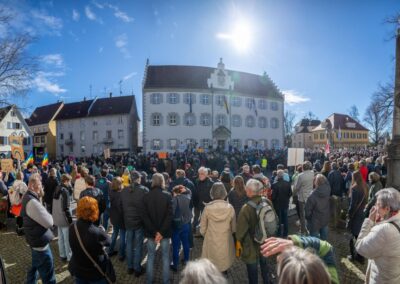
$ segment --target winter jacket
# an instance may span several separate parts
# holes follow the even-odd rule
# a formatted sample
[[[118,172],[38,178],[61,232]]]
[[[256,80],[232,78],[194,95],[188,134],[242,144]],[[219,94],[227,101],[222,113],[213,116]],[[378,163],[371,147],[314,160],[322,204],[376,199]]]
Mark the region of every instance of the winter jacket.
[[[366,212],[369,213],[371,209],[375,204],[376,203],[376,199],[375,194],[380,190],[383,188],[382,183],[379,181],[372,183],[369,189],[369,193],[368,202],[366,206]]]
[[[272,184],[272,199],[274,206],[275,211],[279,210],[280,209],[288,209],[289,205],[289,201],[292,194],[292,191],[290,182],[286,181],[283,179],[278,179],[278,181]]]
[[[357,252],[361,255],[369,259],[366,274],[366,284],[395,284],[400,283],[400,233],[393,224],[389,222],[394,222],[400,227],[400,212],[390,218],[379,223],[375,223],[368,218],[365,219],[355,245]]]
[[[144,225],[145,237],[154,238],[158,231],[164,238],[171,238],[172,234],[172,220],[173,216],[172,211],[172,198],[170,193],[159,188],[152,188],[149,193],[144,196],[143,201],[144,205],[143,220]]]
[[[200,209],[201,211],[204,209],[205,203],[209,203],[211,201],[210,192],[211,188],[213,184],[212,180],[208,178],[206,178],[206,179],[202,181],[198,179],[195,184],[195,189],[193,193],[193,201],[194,207]]]
[[[351,190],[352,190],[349,209],[348,211],[348,215],[350,219],[350,228],[349,228],[351,232],[356,237],[359,233],[364,220],[365,215],[364,214],[364,209],[367,202],[367,196],[364,197],[364,194],[361,187],[357,186],[353,186]]]
[[[307,227],[311,233],[318,232],[322,228],[329,224],[330,214],[330,195],[331,191],[330,187],[328,183],[324,183],[315,189],[307,200],[305,206],[305,217],[307,221]]]
[[[110,190],[109,194],[110,204],[109,214],[111,222],[113,225],[121,229],[125,229],[124,218],[123,214],[122,197],[121,191]]]
[[[129,230],[135,230],[143,228],[143,221],[144,203],[143,199],[145,195],[149,192],[148,188],[141,185],[137,183],[133,183],[131,186],[124,188],[121,193],[122,205],[122,209],[124,221],[125,228]]]
[[[209,259],[217,268],[220,272],[228,270],[232,266],[235,256],[235,249],[233,239],[233,234],[236,230],[236,218],[234,209],[227,201],[221,200],[214,200],[206,205],[203,212],[200,225],[200,232],[204,237],[201,257]]]
[[[339,170],[331,170],[328,175],[328,180],[330,185],[331,191],[331,195],[334,195],[340,197],[342,196],[344,189],[344,180]]]
[[[123,186],[126,187],[128,187],[130,185],[131,181],[130,175],[128,174],[123,174],[121,177],[123,182]]]
[[[77,224],[78,231],[85,249],[105,272],[105,261],[103,246],[110,246],[111,240],[107,233],[101,228],[88,221],[78,219]],[[69,270],[72,275],[88,281],[96,281],[104,278],[86,255],[82,249],[76,234],[73,223],[70,225],[69,232],[69,241],[72,253],[71,259],[69,263]]]
[[[305,203],[307,199],[310,195],[313,189],[314,173],[312,170],[308,170],[303,172],[298,176],[293,194],[296,195],[297,193],[299,202],[303,202]]]
[[[111,183],[106,177],[100,177],[96,182],[96,187],[102,191],[100,192],[102,192],[106,207],[105,211],[109,211],[108,210],[110,207],[109,193],[110,189]]]
[[[82,197],[88,196],[93,198],[97,200],[98,204],[99,212],[99,217],[95,224],[98,225],[100,224],[100,218],[101,214],[105,211],[106,207],[105,198],[104,200],[103,194],[98,188],[92,187],[94,188],[88,188],[81,192],[79,199],[84,198]]]
[[[53,201],[52,206],[52,213],[54,222],[54,226],[55,225],[59,227],[68,227],[72,222],[72,216],[70,206],[70,201],[69,192],[68,188],[64,185],[58,185],[54,193]]]
[[[238,216],[240,211],[243,206],[248,200],[246,193],[245,193],[241,196],[239,196],[238,192],[233,188],[232,188],[229,193],[228,196],[228,200],[229,202],[233,207],[235,211],[236,219]]]
[[[57,177],[49,176],[45,182],[44,185],[44,196],[43,200],[46,204],[50,204],[51,205],[53,201],[54,191],[55,191],[57,186],[58,186],[58,182],[56,178]]]
[[[180,194],[172,198],[173,214],[173,216],[176,216],[176,212],[179,202],[180,215],[181,213],[182,219],[182,223],[185,224],[190,223],[193,216],[192,215],[192,211],[190,207],[191,199],[191,195],[192,195],[189,189],[184,193],[186,194]]]

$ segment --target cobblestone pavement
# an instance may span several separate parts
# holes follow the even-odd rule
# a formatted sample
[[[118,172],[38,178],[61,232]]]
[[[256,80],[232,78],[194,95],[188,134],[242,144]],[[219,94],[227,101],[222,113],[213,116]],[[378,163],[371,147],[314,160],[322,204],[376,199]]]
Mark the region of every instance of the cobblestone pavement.
[[[27,269],[29,268],[31,261],[31,257],[29,248],[26,243],[24,237],[20,237],[13,231],[14,225],[13,219],[9,221],[8,231],[0,231],[0,255],[4,260],[6,268],[6,273],[9,283],[24,283]],[[329,235],[329,240],[336,250],[336,259],[341,283],[363,283],[365,278],[366,265],[354,264],[350,262],[345,258],[349,250],[348,245],[348,241],[344,235],[344,231],[338,231],[330,230]],[[68,271],[66,263],[61,262],[58,256],[58,250],[57,241],[52,241],[51,246],[55,262],[57,283],[73,283],[72,279]],[[116,256],[112,258],[118,279],[116,283],[145,283],[146,277],[144,275],[139,278],[127,274],[126,262],[120,262]],[[235,260],[233,267],[228,272],[228,277],[229,283],[247,283],[247,275],[245,266],[240,260]],[[191,252],[191,259],[197,259],[201,254],[202,238],[195,238],[195,247]],[[157,254],[155,268],[157,272],[155,276],[156,283],[161,283],[161,256]],[[295,222],[295,216],[289,217],[290,229],[290,233],[294,233],[297,229]],[[180,278],[180,273],[173,273],[171,270],[171,283],[178,283]],[[270,271],[275,272],[275,258],[269,259],[270,267]],[[145,264],[146,259],[145,257],[142,264]]]

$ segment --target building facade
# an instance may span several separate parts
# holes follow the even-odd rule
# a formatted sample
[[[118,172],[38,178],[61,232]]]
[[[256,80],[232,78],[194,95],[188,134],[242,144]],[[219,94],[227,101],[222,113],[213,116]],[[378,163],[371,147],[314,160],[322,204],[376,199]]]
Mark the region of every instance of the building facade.
[[[56,123],[55,118],[61,110],[64,105],[62,102],[58,102],[58,103],[37,107],[31,115],[26,121],[30,128],[33,133],[33,153],[35,158],[42,159],[44,154],[47,153],[50,159],[56,159]]]
[[[62,109],[56,117],[57,139],[57,157],[65,156],[80,157],[97,156],[103,154],[105,149],[110,149],[111,154],[137,152],[138,140],[139,119],[136,106],[135,96],[127,96],[113,97],[110,93],[110,97],[104,98],[97,98],[90,100],[85,100],[78,102],[65,104]]]
[[[194,148],[201,148],[205,150],[216,148],[227,150],[234,148],[240,149],[253,148],[278,148],[283,147],[283,125],[284,99],[282,94],[266,74],[262,76],[242,72],[226,70],[221,58],[217,68],[192,66],[155,66],[147,65],[143,83],[142,103],[143,109],[143,145],[144,151],[173,151]]]
[[[3,157],[10,157],[11,146],[9,142],[9,136],[14,135],[23,137],[23,146],[25,155],[29,153],[32,149],[32,137],[33,135],[30,129],[19,110],[15,105],[11,105],[0,109],[0,155]]]
[[[320,124],[322,122],[319,120],[312,120],[305,118],[298,122],[295,126],[295,132],[292,136],[292,147],[297,148],[313,149],[313,139],[312,130]]]
[[[345,114],[340,114],[334,113],[326,119],[321,122],[317,127],[312,130],[313,137],[314,149],[324,148],[328,140],[329,140],[331,147],[335,149],[348,149],[363,148],[368,146],[369,142],[369,130],[363,126],[358,122],[349,116]]]

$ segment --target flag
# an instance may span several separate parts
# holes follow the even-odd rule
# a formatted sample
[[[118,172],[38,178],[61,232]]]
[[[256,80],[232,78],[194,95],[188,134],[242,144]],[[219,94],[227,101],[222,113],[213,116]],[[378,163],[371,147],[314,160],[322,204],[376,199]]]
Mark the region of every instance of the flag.
[[[27,165],[35,163],[34,162],[34,158],[32,150],[29,155],[25,161],[25,162]]]
[[[189,92],[188,96],[190,109],[190,113],[192,113],[192,96]]]
[[[49,154],[45,153],[42,160],[42,167],[47,166],[48,166],[49,161],[48,160],[48,155]]]
[[[341,129],[339,125],[338,136],[338,140],[341,140],[342,136]]]
[[[253,97],[252,103],[252,107],[254,110],[256,116],[258,116],[258,112],[257,112],[255,99]]]
[[[327,156],[330,152],[330,146],[328,138],[325,146],[325,155]]]
[[[227,114],[229,114],[229,111],[227,99],[225,95],[224,96],[224,104]]]

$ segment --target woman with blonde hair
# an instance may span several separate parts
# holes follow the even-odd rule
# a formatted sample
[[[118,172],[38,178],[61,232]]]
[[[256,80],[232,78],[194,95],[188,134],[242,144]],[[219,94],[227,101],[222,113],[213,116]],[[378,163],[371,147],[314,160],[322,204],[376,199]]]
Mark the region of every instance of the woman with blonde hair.
[[[131,176],[128,168],[126,168],[125,167],[124,172],[121,177],[122,179],[122,183],[123,187],[128,187],[131,183]]]

